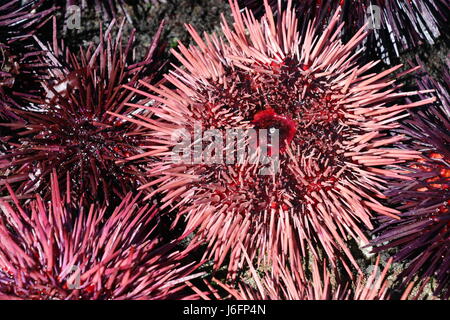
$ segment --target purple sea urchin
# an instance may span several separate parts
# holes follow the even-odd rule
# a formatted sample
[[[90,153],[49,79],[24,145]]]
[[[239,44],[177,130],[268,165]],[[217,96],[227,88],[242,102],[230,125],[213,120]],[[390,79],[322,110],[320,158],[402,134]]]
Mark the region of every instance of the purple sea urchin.
[[[9,112],[9,107],[17,107],[21,96],[31,96],[38,90],[32,80],[39,78],[40,65],[36,57],[37,46],[32,38],[49,19],[53,9],[41,10],[43,0],[29,1],[24,4],[19,0],[14,0],[0,5],[0,119],[4,117],[9,118],[17,118],[10,110]]]
[[[406,120],[400,132],[410,137],[406,147],[413,147],[424,155],[416,161],[405,164],[402,169],[407,173],[408,180],[402,183],[393,183],[386,194],[391,203],[401,210],[401,220],[381,219],[382,226],[376,230],[379,236],[374,241],[376,252],[392,248],[399,248],[394,260],[409,262],[406,269],[401,274],[404,283],[410,282],[416,275],[420,275],[422,279],[428,279],[434,276],[437,282],[434,293],[448,299],[450,295],[450,154],[450,96],[445,85],[438,82],[427,75],[422,75],[418,80],[418,87],[423,90],[430,89],[436,90],[437,101],[433,106],[412,112],[410,119]],[[448,72],[445,77],[447,85],[450,81]]]
[[[135,86],[137,78],[153,81],[162,62],[154,60],[158,39],[162,29],[162,24],[146,56],[141,62],[134,61],[133,50],[134,33],[131,34],[125,46],[122,40],[122,24],[115,38],[112,33],[113,23],[108,30],[100,35],[100,44],[95,48],[92,44],[85,50],[81,49],[78,56],[63,48],[57,47],[55,38],[52,50],[39,43],[46,52],[42,59],[49,67],[48,72],[51,79],[40,82],[45,90],[45,95],[30,99],[28,108],[15,108],[14,113],[23,120],[5,125],[17,131],[18,141],[11,142],[8,152],[0,158],[4,162],[2,166],[6,173],[0,183],[5,181],[20,183],[16,190],[22,194],[40,192],[46,197],[51,193],[46,189],[50,174],[55,168],[62,183],[71,185],[72,193],[88,195],[92,199],[101,199],[109,201],[116,196],[122,196],[145,181],[139,163],[125,162],[121,160],[131,154],[142,152],[141,142],[135,125],[118,120],[106,112],[113,111],[126,116],[136,110],[126,107],[126,103],[132,101],[130,93],[123,88],[124,84]],[[70,181],[65,181],[67,171],[74,178]]]
[[[165,244],[160,242],[154,232],[155,221],[158,211],[155,205],[137,205],[139,197],[128,194],[112,212],[108,207],[94,204],[85,207],[71,199],[69,189],[65,195],[60,192],[56,172],[51,175],[51,201],[45,202],[38,194],[35,200],[21,203],[8,185],[13,204],[5,199],[0,200],[0,299],[61,299],[65,300],[80,299],[157,299],[194,298],[199,296],[186,287],[186,281],[200,275],[192,273],[200,266],[189,259],[196,246],[190,246],[180,250],[176,248],[182,237]]]
[[[204,41],[191,26],[187,27],[198,46],[187,49],[181,43],[179,52],[172,51],[183,65],[165,77],[176,89],[163,85],[156,87],[141,81],[151,92],[130,88],[134,92],[154,101],[153,105],[129,104],[137,108],[149,110],[152,116],[133,118],[117,115],[121,119],[130,121],[149,130],[149,151],[129,158],[133,160],[147,158],[149,169],[148,175],[156,179],[140,188],[156,188],[155,192],[166,192],[165,203],[179,209],[178,220],[187,219],[187,229],[198,229],[193,241],[208,241],[206,258],[213,258],[217,268],[229,257],[228,268],[232,275],[244,265],[242,250],[237,244],[242,242],[251,259],[267,260],[277,273],[278,261],[300,268],[302,259],[309,249],[317,258],[321,250],[333,265],[340,260],[351,275],[348,259],[357,270],[357,264],[347,244],[349,238],[368,243],[362,229],[372,227],[371,218],[374,213],[395,217],[398,211],[387,207],[377,200],[383,190],[385,177],[400,177],[396,171],[383,167],[419,157],[419,152],[392,148],[392,144],[403,139],[402,135],[390,135],[389,130],[398,127],[397,120],[406,116],[403,110],[429,103],[433,98],[402,105],[398,99],[418,92],[397,92],[394,77],[387,77],[401,66],[377,74],[370,71],[377,63],[371,62],[361,66],[357,64],[358,53],[353,51],[367,36],[362,28],[345,45],[338,37],[344,25],[338,25],[339,10],[321,34],[317,34],[316,26],[310,22],[306,31],[300,35],[297,29],[298,22],[294,11],[288,8],[275,17],[266,2],[267,13],[258,22],[248,10],[241,12],[235,2],[230,2],[235,23],[232,30],[224,20],[221,28],[226,39],[205,35]],[[217,129],[224,137],[228,128],[247,130],[276,122],[293,135],[279,143],[286,148],[279,155],[279,170],[269,175],[258,175],[261,165],[250,163],[248,157],[239,163],[182,163],[175,161],[173,148],[179,144],[173,137],[181,130],[195,137],[195,127],[198,123],[204,130]],[[269,117],[272,121],[257,121],[261,118]]]

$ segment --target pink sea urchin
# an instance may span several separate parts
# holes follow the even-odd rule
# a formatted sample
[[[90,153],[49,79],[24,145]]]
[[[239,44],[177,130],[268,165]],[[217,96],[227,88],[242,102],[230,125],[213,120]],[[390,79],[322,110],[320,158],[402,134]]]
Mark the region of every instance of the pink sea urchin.
[[[176,248],[181,238],[165,244],[159,241],[154,231],[157,208],[149,204],[138,206],[139,197],[128,194],[118,206],[112,209],[101,205],[82,206],[67,195],[60,192],[56,174],[53,172],[51,182],[51,201],[45,203],[39,195],[30,202],[20,202],[9,187],[12,203],[4,199],[0,200],[0,299],[156,299],[195,298],[199,296],[186,287],[185,281],[197,276],[193,273],[198,267],[197,263],[190,262],[189,256],[196,247],[192,246],[181,250]]]
[[[401,104],[400,98],[417,92],[398,92],[394,77],[389,77],[400,65],[378,74],[370,72],[377,62],[358,65],[358,53],[353,50],[367,37],[362,28],[345,44],[339,38],[343,25],[338,25],[339,9],[322,33],[317,33],[314,21],[309,22],[306,33],[298,33],[298,21],[290,4],[275,17],[265,1],[266,14],[258,21],[246,9],[241,13],[236,2],[230,1],[235,23],[231,29],[223,18],[222,30],[225,40],[215,35],[205,35],[203,40],[191,26],[187,27],[198,46],[187,48],[181,44],[179,51],[172,51],[184,67],[176,67],[166,78],[174,88],[163,85],[156,87],[142,82],[151,92],[129,88],[135,92],[154,100],[154,105],[128,104],[137,108],[150,110],[151,116],[134,118],[117,115],[149,130],[147,142],[153,146],[147,153],[134,156],[129,159],[147,158],[149,166],[148,175],[156,179],[140,188],[155,188],[155,192],[166,192],[165,201],[179,208],[178,218],[187,220],[187,229],[197,229],[193,242],[208,240],[207,257],[214,259],[217,268],[229,257],[228,269],[233,272],[244,265],[242,250],[238,243],[242,242],[251,259],[268,260],[276,273],[278,261],[299,267],[308,249],[318,258],[322,251],[334,265],[338,258],[351,274],[345,256],[359,268],[346,242],[351,238],[367,243],[363,228],[373,228],[370,219],[374,213],[395,217],[396,210],[384,206],[376,197],[381,197],[385,177],[398,177],[397,172],[384,167],[418,157],[418,152],[392,148],[393,143],[401,140],[403,136],[390,134],[389,130],[398,127],[397,119],[405,117],[404,109],[426,104],[434,99],[427,99],[409,104]],[[213,129],[225,135],[228,128],[248,130],[257,127],[275,128],[285,133],[280,143],[279,170],[269,175],[258,174],[261,165],[249,163],[249,156],[240,163],[180,163],[174,160],[172,148],[180,142],[172,138],[181,130],[194,136],[197,123],[205,130]]]
[[[231,297],[238,300],[387,300],[391,298],[390,286],[390,282],[387,278],[388,271],[392,263],[392,258],[387,262],[384,268],[380,268],[380,260],[378,256],[372,269],[367,276],[359,275],[354,284],[349,281],[335,284],[338,274],[331,272],[324,266],[320,266],[316,260],[311,261],[311,269],[312,275],[310,279],[305,280],[305,275],[298,272],[298,270],[290,269],[285,266],[279,266],[281,271],[279,276],[268,274],[260,276],[251,264],[250,269],[255,283],[251,285],[247,282],[239,282],[236,289],[216,279],[213,280],[230,295],[226,298]],[[405,291],[402,298],[406,299],[410,291]]]
[[[350,39],[355,31],[365,25],[369,32],[364,44],[367,49],[366,56],[370,59],[383,57],[385,61],[391,64],[395,63],[402,52],[416,48],[425,43],[433,44],[440,37],[445,36],[449,19],[448,0],[435,0],[431,1],[425,0],[407,0],[403,1],[393,0],[300,0],[291,2],[298,17],[302,20],[315,17],[320,25],[327,23],[337,9],[342,10],[341,18],[346,24],[341,32],[344,40]],[[240,7],[246,7],[253,11],[257,16],[261,16],[264,12],[263,0],[239,0]],[[268,0],[272,10],[277,10],[280,2],[285,9],[289,0]],[[306,22],[300,26],[306,28]]]

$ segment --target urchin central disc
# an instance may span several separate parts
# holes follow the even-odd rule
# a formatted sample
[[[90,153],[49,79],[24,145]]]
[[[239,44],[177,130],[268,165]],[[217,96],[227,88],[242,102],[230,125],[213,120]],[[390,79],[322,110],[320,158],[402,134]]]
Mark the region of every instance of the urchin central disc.
[[[297,125],[295,121],[286,116],[279,115],[271,108],[265,110],[257,112],[254,116],[252,123],[256,129],[269,129],[267,130],[275,129],[279,130],[280,147],[280,151],[283,152],[293,139],[297,130]]]

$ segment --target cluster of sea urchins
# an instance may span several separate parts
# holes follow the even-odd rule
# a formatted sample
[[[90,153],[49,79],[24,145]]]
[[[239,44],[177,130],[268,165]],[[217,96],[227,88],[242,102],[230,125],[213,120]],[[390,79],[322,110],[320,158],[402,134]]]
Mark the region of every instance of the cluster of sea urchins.
[[[393,297],[387,277],[393,260],[409,263],[400,275],[402,298],[409,298],[418,274],[424,277],[419,293],[432,277],[437,283],[434,293],[448,298],[449,264],[449,98],[445,88],[428,79],[421,80],[417,90],[402,91],[397,79],[418,69],[400,70],[400,65],[379,72],[379,61],[369,61],[372,54],[381,60],[385,51],[394,58],[400,49],[407,49],[439,36],[447,19],[443,1],[428,2],[371,1],[240,1],[254,11],[239,8],[237,0],[229,0],[235,24],[231,28],[224,17],[221,36],[214,34],[201,37],[191,25],[187,28],[197,45],[171,51],[181,63],[157,82],[162,60],[155,55],[162,25],[142,62],[135,59],[133,31],[128,42],[122,41],[125,22],[116,30],[114,21],[100,36],[98,45],[92,44],[75,54],[57,40],[55,18],[52,38],[46,40],[35,34],[56,8],[46,10],[42,1],[14,1],[0,7],[0,28],[7,30],[5,39],[1,38],[0,113],[6,120],[1,125],[9,131],[0,140],[0,299],[134,299],[223,298],[219,290],[236,299],[389,299]],[[379,274],[380,258],[375,261],[374,270],[361,270],[354,249],[368,247],[367,231],[375,229],[377,237],[371,244],[376,252],[396,248],[397,252]],[[99,1],[92,2],[111,18],[126,1]],[[373,5],[381,7],[381,29],[367,27],[367,10],[374,14]],[[207,260],[213,261],[212,280],[197,281]],[[26,43],[27,50],[13,55],[15,41]],[[214,272],[226,265],[227,278],[215,279]],[[160,232],[172,220],[172,240]],[[250,272],[254,285],[242,281],[244,271]],[[63,9],[85,2],[64,1]],[[30,93],[17,89],[30,82]],[[438,101],[430,92],[438,88]],[[250,8],[257,2],[264,10]],[[408,26],[402,34],[397,30],[400,26]]]
[[[53,28],[53,38],[37,36],[35,31],[48,20],[48,15],[53,9],[45,10],[41,8],[42,1],[14,1],[0,7],[1,40],[2,58],[1,106],[3,111],[2,128],[8,128],[8,136],[2,134],[0,156],[0,299],[153,299],[198,298],[199,294],[191,290],[189,280],[199,276],[198,269],[203,262],[192,258],[197,245],[182,244],[186,234],[167,240],[160,234],[159,209],[156,203],[141,200],[141,194],[133,194],[143,179],[139,165],[121,161],[130,154],[141,150],[139,131],[135,126],[116,119],[106,113],[111,111],[127,114],[131,111],[124,105],[132,100],[131,94],[123,88],[124,83],[133,87],[138,79],[152,80],[157,78],[161,60],[155,58],[162,24],[143,60],[137,62],[134,56],[134,32],[128,35],[128,42],[122,42],[123,23],[116,32],[113,22],[105,32],[101,31],[99,45],[90,44],[76,55],[62,44],[58,46],[56,19]],[[29,92],[16,90],[27,86],[27,78],[35,80]]]
[[[324,255],[334,268],[339,262],[352,275],[351,264],[358,271],[358,265],[349,247],[348,240],[353,239],[364,245],[369,242],[362,230],[374,228],[371,221],[374,214],[397,217],[399,211],[381,203],[386,178],[400,177],[397,171],[387,167],[420,157],[419,151],[392,147],[405,137],[390,130],[399,127],[398,120],[407,116],[404,110],[433,102],[434,97],[410,103],[402,103],[401,98],[418,92],[400,92],[395,84],[397,66],[377,74],[371,72],[377,61],[358,66],[356,48],[366,37],[366,31],[360,28],[346,44],[339,39],[343,24],[338,24],[340,9],[336,12],[322,32],[318,33],[314,24],[309,23],[306,31],[300,35],[297,30],[298,21],[294,10],[283,10],[275,20],[270,5],[265,2],[266,14],[258,21],[247,9],[241,12],[236,2],[230,2],[234,20],[233,29],[223,20],[222,28],[225,39],[206,35],[204,41],[191,26],[187,28],[198,45],[188,49],[181,44],[173,53],[183,65],[166,76],[172,87],[161,85],[157,87],[141,82],[150,92],[129,88],[155,101],[153,106],[137,104],[135,108],[151,110],[152,117],[132,119],[117,115],[121,119],[128,120],[149,129],[148,153],[136,155],[132,159],[148,157],[148,174],[156,179],[140,188],[155,188],[154,192],[166,193],[164,201],[178,209],[178,220],[186,219],[187,229],[198,229],[192,241],[208,241],[205,257],[213,259],[217,269],[227,261],[230,276],[234,277],[245,264],[243,250],[259,265],[270,264],[275,275],[279,271],[278,262],[300,269],[308,252],[318,258]],[[198,140],[206,151],[214,144],[208,136],[199,138],[196,127],[205,131],[213,129],[225,138],[229,129],[278,129],[280,133],[280,150],[277,171],[274,163],[267,165],[253,160],[256,154],[249,154],[231,164],[224,160],[234,149],[207,151],[216,155],[213,162],[178,157],[173,148],[179,144],[180,131],[184,142],[187,135],[194,146],[187,145],[187,149],[198,147]],[[261,174],[261,169],[267,169],[272,174]],[[264,153],[258,148],[257,157]]]

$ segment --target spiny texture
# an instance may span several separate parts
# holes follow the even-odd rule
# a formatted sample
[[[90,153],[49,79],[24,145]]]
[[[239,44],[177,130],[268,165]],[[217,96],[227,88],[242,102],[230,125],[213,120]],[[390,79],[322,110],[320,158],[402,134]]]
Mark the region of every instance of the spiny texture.
[[[158,211],[155,205],[138,203],[139,195],[134,197],[130,194],[124,197],[122,203],[113,209],[100,205],[82,206],[60,192],[56,174],[52,174],[52,201],[46,202],[38,194],[35,200],[21,203],[9,187],[12,202],[0,199],[0,299],[152,299],[197,298],[196,294],[186,287],[185,281],[197,276],[192,274],[199,265],[190,262],[189,257],[195,249],[194,245],[181,250],[175,248],[183,238],[173,240],[171,243],[162,244],[154,234],[155,221]]]
[[[425,43],[433,44],[440,37],[447,37],[446,32],[449,20],[448,0],[436,0],[432,1],[424,0],[339,0],[301,0],[292,2],[299,18],[307,17],[316,18],[318,23],[327,23],[337,9],[342,9],[342,20],[347,24],[343,29],[343,37],[345,41],[351,38],[354,31],[367,24],[366,28],[370,31],[364,45],[369,49],[368,54],[371,58],[375,56],[384,58],[386,62],[391,63],[398,60],[399,53],[404,51],[413,49]],[[264,0],[240,0],[241,7],[247,7],[259,15],[264,14],[263,5]],[[269,0],[271,7],[275,10],[280,0]],[[283,7],[287,7],[288,0],[281,0]]]
[[[154,192],[166,192],[165,203],[179,208],[178,219],[186,219],[188,229],[197,229],[193,242],[208,240],[207,258],[213,258],[216,268],[227,260],[231,275],[244,265],[241,247],[237,245],[241,241],[252,260],[287,263],[297,268],[309,249],[317,258],[322,250],[334,266],[339,259],[351,274],[346,258],[359,269],[346,241],[352,238],[367,244],[363,230],[372,228],[371,218],[374,213],[395,217],[396,210],[384,206],[377,198],[382,197],[385,177],[399,177],[397,172],[383,167],[419,157],[419,152],[392,148],[392,144],[403,139],[402,135],[390,135],[389,130],[398,127],[397,120],[406,116],[403,110],[431,102],[432,98],[404,105],[397,99],[417,92],[397,92],[394,77],[389,77],[399,66],[378,74],[369,72],[376,62],[358,66],[355,47],[365,39],[367,33],[360,29],[346,45],[338,38],[343,25],[338,25],[339,10],[324,31],[318,35],[312,22],[304,34],[298,34],[295,11],[285,10],[275,19],[270,8],[266,3],[267,14],[258,22],[247,9],[241,13],[236,3],[230,2],[235,23],[232,30],[223,18],[222,30],[226,39],[205,35],[203,41],[192,27],[187,27],[198,46],[187,49],[180,43],[180,52],[172,51],[183,65],[165,77],[175,89],[163,85],[156,87],[142,82],[151,92],[129,88],[155,101],[153,106],[135,104],[135,108],[148,110],[154,113],[153,117],[132,119],[118,116],[149,129],[149,152],[129,158],[147,158],[149,166],[148,174],[156,179],[140,189],[157,187]],[[194,136],[195,124],[201,124],[203,131],[214,129],[226,136],[226,128],[241,128],[280,129],[279,171],[261,164],[250,164],[250,154],[242,161],[234,164],[216,163],[181,163],[175,160],[173,148],[178,143],[172,138],[182,129]],[[258,174],[263,167],[273,174]],[[212,142],[205,137],[203,144],[208,147]],[[278,264],[274,262],[273,267],[276,274]]]
[[[387,279],[388,271],[392,263],[392,259],[390,259],[382,270],[379,265],[380,261],[378,256],[372,269],[367,276],[359,275],[354,283],[343,281],[341,284],[338,280],[339,276],[337,272],[332,273],[324,266],[322,268],[314,258],[311,262],[311,277],[307,280],[304,274],[300,274],[297,270],[280,266],[282,271],[278,277],[268,273],[260,276],[250,262],[250,270],[254,284],[251,285],[247,282],[239,282],[236,289],[216,279],[214,281],[230,295],[225,298],[233,298],[239,300],[389,300],[391,296],[389,291],[390,283]],[[405,291],[402,297],[405,300],[408,296],[409,292]]]
[[[139,163],[121,161],[124,157],[142,151],[141,142],[142,136],[138,135],[136,126],[127,122],[119,121],[106,112],[111,111],[126,115],[136,111],[125,106],[131,100],[131,94],[121,86],[125,85],[135,86],[137,78],[154,81],[161,63],[154,60],[154,54],[157,50],[157,42],[162,29],[162,24],[144,60],[136,62],[133,54],[134,32],[129,37],[128,42],[124,44],[122,40],[122,24],[115,37],[112,32],[114,24],[111,24],[108,30],[100,35],[100,44],[96,47],[92,44],[85,50],[81,48],[78,56],[63,47],[59,49],[55,38],[52,50],[40,43],[46,54],[42,57],[43,63],[49,66],[48,72],[51,79],[41,83],[45,91],[43,95],[29,100],[28,108],[14,108],[15,114],[23,120],[6,125],[17,131],[19,138],[10,143],[10,149],[0,160],[4,162],[2,166],[6,173],[0,183],[7,181],[18,184],[17,191],[21,193],[39,192],[47,199],[50,193],[47,188],[50,174],[55,168],[59,176],[59,180],[69,185],[75,195],[86,195],[90,198],[108,202],[123,195],[144,182]],[[73,177],[71,181],[65,181],[68,171]]]
[[[71,14],[70,9],[68,12],[67,10],[76,6],[82,10],[88,7],[93,7],[98,13],[102,13],[104,17],[111,19],[111,18],[116,17],[119,12],[124,13],[131,22],[131,18],[126,7],[129,5],[133,6],[138,5],[142,5],[157,4],[160,0],[142,0],[138,1],[116,0],[96,0],[92,1],[78,0],[66,0],[62,2],[66,4],[63,7],[63,11],[64,10]],[[57,1],[53,0],[56,5],[61,5],[61,1]]]
[[[21,102],[19,98],[20,95],[32,96],[37,90],[35,83],[31,80],[38,78],[41,70],[39,63],[36,58],[36,53],[37,49],[32,38],[48,20],[53,9],[44,10],[40,10],[42,5],[43,1],[29,1],[24,4],[19,0],[14,0],[0,5],[0,119],[5,118],[17,118],[8,108],[16,106]]]
[[[401,275],[405,284],[418,275],[423,279],[435,278],[437,282],[434,293],[445,298],[450,297],[450,173],[450,96],[448,90],[450,79],[448,72],[445,76],[446,84],[440,83],[425,74],[417,81],[420,89],[435,89],[438,100],[433,106],[411,113],[410,119],[405,121],[401,132],[411,138],[408,142],[408,148],[413,147],[422,153],[422,157],[416,161],[405,164],[402,169],[407,173],[408,180],[402,183],[393,183],[391,187],[386,193],[390,202],[402,211],[400,220],[382,219],[382,226],[376,231],[380,233],[375,242],[377,252],[391,248],[398,248],[395,258],[396,261],[405,261],[409,262],[406,268]]]

